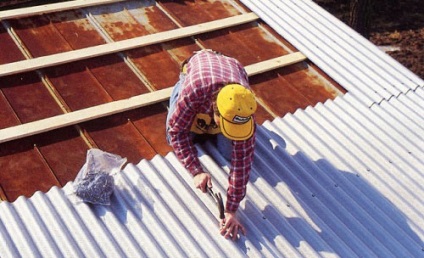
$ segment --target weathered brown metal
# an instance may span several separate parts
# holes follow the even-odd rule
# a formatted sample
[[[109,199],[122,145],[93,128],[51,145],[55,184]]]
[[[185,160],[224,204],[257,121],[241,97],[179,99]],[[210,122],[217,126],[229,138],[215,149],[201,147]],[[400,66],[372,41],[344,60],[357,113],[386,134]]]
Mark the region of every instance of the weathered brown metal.
[[[91,73],[111,98],[114,100],[126,99],[135,96],[149,92],[149,90],[146,86],[124,61],[121,57],[115,54],[103,56],[88,60],[87,67]]]
[[[285,80],[277,74],[275,70],[261,75],[252,77],[250,80],[254,91],[256,95],[272,112],[278,116],[283,116],[288,113],[293,113],[296,109],[301,108],[305,108],[311,103]]]
[[[22,124],[25,123],[61,114],[63,113],[58,105],[47,89],[43,84],[39,76],[34,72],[30,72],[21,74],[3,77],[0,77],[0,84],[1,90],[15,112]]]
[[[66,11],[48,14],[46,16],[50,21],[55,30],[57,30],[61,37],[74,49],[80,49],[84,48],[98,45],[106,43],[106,42],[101,36],[92,24],[91,24],[82,10],[73,10],[69,11]]]
[[[20,123],[19,119],[8,101],[7,100],[2,91],[0,91],[0,121],[1,121],[0,125],[0,129],[2,129],[17,125],[21,124]]]
[[[8,200],[14,200],[22,195],[29,197],[36,191],[47,191],[54,185],[59,186],[59,184],[49,167],[34,145],[33,138],[21,139],[23,140],[9,142],[1,145],[0,152],[0,167],[2,168],[0,171],[0,184]]]
[[[58,53],[73,50],[70,46],[66,41],[55,28],[48,18],[40,15],[40,16],[31,17],[19,19],[14,19],[9,21],[10,25],[19,37],[25,46],[29,51],[32,57],[38,57]]]
[[[45,160],[45,161],[50,168],[60,185],[63,186],[68,182],[75,179],[76,176],[85,161],[87,150],[90,148],[80,135],[75,127],[67,127],[33,137],[33,141],[36,145],[40,153]],[[66,156],[63,154],[66,153]]]
[[[99,82],[87,68],[87,62],[81,61],[49,68],[44,70],[47,77],[60,96],[71,110],[77,110],[111,101],[112,99],[104,89]]]
[[[140,133],[144,136],[146,140],[154,150],[156,154],[165,155],[169,152],[172,151],[171,147],[167,144],[165,136],[165,124],[167,113],[166,107],[167,103],[159,103],[146,107],[127,112],[129,120],[131,121]],[[148,159],[153,158],[153,156],[145,157]]]
[[[156,1],[161,4],[168,13],[172,13],[174,19],[175,19],[182,25],[187,26],[232,16],[239,14],[239,12],[231,5],[227,2],[215,1],[168,1]]]
[[[4,64],[18,61],[23,60],[25,59],[23,54],[21,52],[18,47],[12,39],[4,27],[0,27],[0,40],[1,44],[0,59],[0,64]]]
[[[5,64],[10,62],[14,62],[25,59],[17,46],[4,28],[5,27],[0,27],[0,40],[1,44],[0,59],[0,64]],[[20,122],[17,116],[4,94],[2,89],[7,86],[4,81],[0,80],[0,122],[1,120],[0,127],[1,129],[20,124]]]
[[[108,152],[117,154],[123,157],[127,157],[129,162],[136,163],[142,158],[153,157],[156,153],[147,141],[143,135],[141,135],[137,129],[127,117],[126,112],[108,117],[98,119],[82,124],[81,127],[84,128],[99,148]]]

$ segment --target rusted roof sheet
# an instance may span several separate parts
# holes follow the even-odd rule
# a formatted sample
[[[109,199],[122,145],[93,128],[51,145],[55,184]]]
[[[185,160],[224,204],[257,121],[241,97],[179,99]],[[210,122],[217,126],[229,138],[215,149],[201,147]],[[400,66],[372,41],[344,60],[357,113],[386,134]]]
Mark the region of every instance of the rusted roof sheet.
[[[239,59],[246,67],[298,51],[260,20],[148,45],[144,45],[102,55],[91,55],[92,51],[128,43],[128,40],[143,40],[145,36],[156,36],[160,33],[173,33],[177,29],[233,17],[251,12],[238,3],[231,1],[187,1],[183,2],[163,1],[116,1],[112,4],[102,5],[100,1],[82,1],[84,8],[69,8],[68,4],[59,12],[49,6],[44,14],[37,8],[34,15],[21,16],[25,13],[20,11],[16,19],[9,11],[0,26],[0,47],[7,50],[0,53],[0,72],[12,67],[22,68],[25,72],[13,69],[13,73],[0,77],[0,127],[12,130],[15,126],[77,111],[163,89],[169,89],[178,80],[179,64],[196,50],[210,48]],[[52,186],[63,186],[71,179],[75,177],[79,167],[83,164],[86,150],[93,147],[121,155],[136,164],[140,159],[149,159],[158,154],[164,155],[172,150],[166,143],[164,135],[167,102],[157,104],[87,121],[77,124],[0,144],[0,164],[3,169],[0,176],[3,200],[13,201],[20,195],[30,196],[37,190],[46,191]],[[333,98],[344,93],[344,89],[334,82],[311,63],[301,62],[285,68],[275,69],[249,78],[260,103],[257,114],[258,123]],[[37,69],[37,58],[48,58],[52,64]],[[96,4],[87,8],[89,2]],[[71,1],[75,6],[79,1]]]

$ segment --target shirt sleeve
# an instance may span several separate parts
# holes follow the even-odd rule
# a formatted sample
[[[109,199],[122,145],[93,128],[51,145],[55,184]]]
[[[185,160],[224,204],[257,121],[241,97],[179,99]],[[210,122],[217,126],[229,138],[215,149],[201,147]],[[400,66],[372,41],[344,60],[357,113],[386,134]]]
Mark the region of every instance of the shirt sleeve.
[[[229,182],[229,186],[227,192],[226,211],[231,212],[236,212],[238,208],[240,203],[245,197],[247,188],[247,184],[249,180],[253,159],[255,139],[255,133],[253,136],[247,140],[243,141],[233,141],[233,150],[232,155],[231,168],[228,180]]]
[[[191,134],[190,129],[197,112],[197,108],[203,100],[196,96],[197,94],[186,92],[182,92],[182,97],[177,101],[175,110],[171,116],[169,124],[170,128],[168,132],[170,137],[170,143],[177,157],[186,169],[194,176],[203,171],[203,169],[197,156],[198,154],[197,150],[192,142],[190,134]]]

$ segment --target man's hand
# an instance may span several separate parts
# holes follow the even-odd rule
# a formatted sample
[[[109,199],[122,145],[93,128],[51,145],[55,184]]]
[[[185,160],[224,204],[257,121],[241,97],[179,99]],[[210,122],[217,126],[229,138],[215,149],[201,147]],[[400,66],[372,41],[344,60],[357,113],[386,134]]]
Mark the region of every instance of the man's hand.
[[[207,187],[212,188],[212,186],[211,177],[209,173],[203,172],[201,173],[200,173],[195,176],[194,177],[194,183],[195,187],[201,190],[201,191],[205,193],[207,190],[206,186]]]
[[[244,235],[246,234],[246,231],[244,227],[239,221],[236,216],[235,213],[225,212],[225,218],[221,220],[221,225],[220,232],[224,237],[228,239],[230,237],[231,237],[233,241],[237,240],[239,231]]]

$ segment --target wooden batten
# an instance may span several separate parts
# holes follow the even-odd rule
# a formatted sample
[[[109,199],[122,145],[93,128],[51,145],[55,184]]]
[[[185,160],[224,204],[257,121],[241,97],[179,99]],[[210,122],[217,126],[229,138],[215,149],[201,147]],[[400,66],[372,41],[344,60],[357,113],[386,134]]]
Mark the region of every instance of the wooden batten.
[[[303,61],[307,59],[307,57],[300,52],[295,52],[290,54],[275,58],[261,62],[245,67],[245,68],[250,77],[251,76],[262,73],[282,67],[286,66]]]
[[[173,40],[192,36],[208,32],[252,22],[259,18],[253,13],[247,13],[209,22],[157,33],[144,36],[96,46],[61,53],[34,58],[16,62],[0,65],[0,76],[5,76],[34,70],[81,60],[123,51]]]
[[[20,125],[15,126],[0,130],[0,143],[9,141],[33,135],[38,134],[65,127],[107,116],[119,113],[149,105],[168,100],[171,94],[173,87],[170,87],[165,89],[139,95],[123,100],[115,101],[76,111]],[[296,52],[291,54],[253,64],[245,67],[246,70],[249,76],[256,75],[268,71],[303,61],[307,58],[299,52]]]
[[[125,1],[123,0],[73,0],[75,1],[70,1],[50,4],[46,5],[41,5],[23,8],[8,10],[4,11],[0,11],[0,20],[12,19],[17,18],[27,17],[35,15],[39,15],[47,13],[64,11],[69,10],[87,7],[107,4]]]
[[[2,65],[0,65],[0,76],[5,76],[44,68],[90,58],[128,50],[141,47],[187,37],[256,21],[259,17],[253,13],[247,13],[205,23],[204,23],[149,35],[91,47],[45,56],[30,59]],[[52,117],[3,129],[0,130],[0,143],[50,131],[60,128],[77,124],[153,104],[168,100],[172,91],[172,87],[132,97],[128,99],[111,102],[80,110],[75,111]],[[44,6],[31,7],[24,10],[13,10],[0,12],[0,19],[7,19],[78,8],[122,1],[120,0],[93,0],[81,1],[83,0],[66,2]],[[245,67],[248,74],[251,76],[275,69],[305,60],[305,56],[298,52],[253,64]]]

